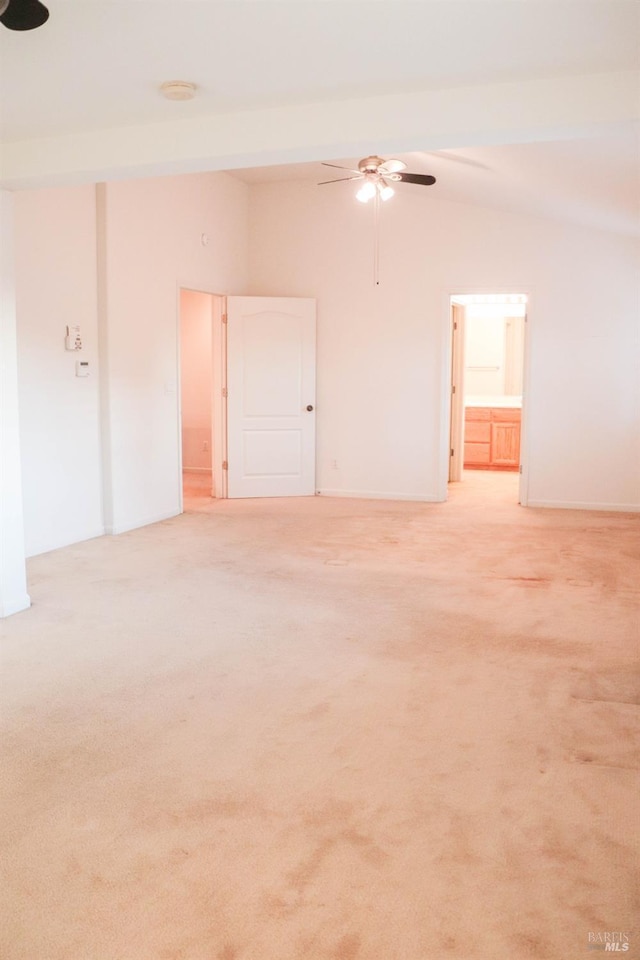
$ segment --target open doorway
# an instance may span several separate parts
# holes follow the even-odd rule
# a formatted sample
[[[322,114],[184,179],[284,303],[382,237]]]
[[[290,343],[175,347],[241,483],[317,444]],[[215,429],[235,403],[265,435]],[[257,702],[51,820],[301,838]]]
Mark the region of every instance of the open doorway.
[[[225,455],[224,412],[225,374],[223,329],[224,296],[191,289],[181,288],[179,294],[180,382],[181,478],[181,497],[183,509],[202,506],[212,498],[225,496],[223,473],[223,463]]]
[[[451,297],[452,358],[449,483],[473,483],[490,496],[524,502],[521,480],[522,470],[522,417],[524,390],[525,342],[527,294],[460,294]]]

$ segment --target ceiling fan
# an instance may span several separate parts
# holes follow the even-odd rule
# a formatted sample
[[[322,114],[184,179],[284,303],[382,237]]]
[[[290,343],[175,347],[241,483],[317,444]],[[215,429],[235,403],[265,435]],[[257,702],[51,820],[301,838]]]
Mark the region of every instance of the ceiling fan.
[[[49,10],[38,0],[0,0],[0,21],[7,29],[18,31],[32,30],[43,25],[49,19]]]
[[[358,162],[357,169],[347,167],[323,161],[323,165],[348,172],[351,176],[337,178],[333,180],[323,181],[317,185],[323,185],[336,182],[355,181],[363,181],[356,195],[357,200],[366,203],[373,198],[375,219],[374,230],[374,284],[379,286],[379,223],[380,201],[386,201],[395,194],[391,183],[405,182],[422,185],[433,185],[436,181],[435,176],[405,172],[406,168],[405,162],[395,158],[385,160],[375,154],[364,158]]]
[[[391,183],[404,182],[423,185],[433,185],[436,181],[435,176],[405,172],[406,164],[402,161],[394,158],[386,160],[378,156],[369,156],[359,161],[357,169],[350,168],[326,162],[322,165],[349,172],[352,176],[323,181],[318,185],[355,180],[363,180],[362,185],[356,195],[357,199],[364,203],[376,198],[386,201],[395,193]]]

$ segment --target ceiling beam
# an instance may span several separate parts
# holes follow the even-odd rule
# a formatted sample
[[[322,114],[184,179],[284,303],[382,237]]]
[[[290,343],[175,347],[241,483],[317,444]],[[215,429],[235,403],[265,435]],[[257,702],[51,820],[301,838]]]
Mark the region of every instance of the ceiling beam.
[[[445,149],[580,138],[618,130],[640,121],[639,73],[618,72],[417,92],[204,116],[141,126],[124,127],[4,144],[0,164],[0,187],[14,189],[308,161],[363,154]]]

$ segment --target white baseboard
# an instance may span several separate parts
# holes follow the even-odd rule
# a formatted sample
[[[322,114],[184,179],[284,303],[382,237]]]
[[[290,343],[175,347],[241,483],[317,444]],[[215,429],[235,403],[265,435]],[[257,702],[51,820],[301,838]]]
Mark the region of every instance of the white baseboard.
[[[392,492],[330,489],[317,489],[317,495],[331,497],[382,500],[406,501],[415,502],[442,502],[435,494],[426,496]]]
[[[84,534],[80,537],[75,537],[71,539],[55,542],[43,547],[39,547],[35,552],[26,552],[26,558],[29,559],[47,553],[100,537],[104,535],[106,531],[104,527],[98,527],[92,531]]]
[[[7,602],[0,605],[0,618],[5,618],[28,609],[31,605],[30,595],[24,593],[21,597],[15,598]]]
[[[615,512],[635,513],[640,512],[640,504],[622,504],[561,501],[533,500],[528,498],[526,506],[531,507],[558,509],[566,509],[590,511]]]
[[[105,528],[105,533],[109,535],[117,535],[149,525],[173,518],[180,515],[180,511],[176,510],[165,514],[156,515],[113,525],[109,527]]]

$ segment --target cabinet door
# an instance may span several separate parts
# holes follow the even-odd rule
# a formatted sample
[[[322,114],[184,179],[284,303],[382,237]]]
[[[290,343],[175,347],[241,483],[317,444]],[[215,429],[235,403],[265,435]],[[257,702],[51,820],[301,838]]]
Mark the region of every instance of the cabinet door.
[[[519,463],[520,441],[520,424],[512,422],[491,422],[491,463],[497,466],[510,466],[517,467]]]
[[[464,467],[483,466],[488,466],[490,463],[490,443],[486,443],[464,442]]]
[[[465,424],[465,442],[474,443],[489,443],[491,439],[491,431],[489,422],[477,421],[467,421]]]
[[[491,420],[491,409],[487,407],[482,408],[476,407],[467,407],[465,410],[465,422],[474,421],[487,421]]]

